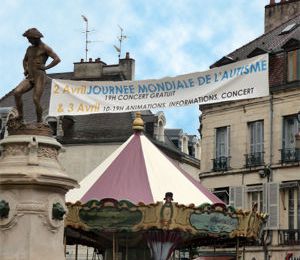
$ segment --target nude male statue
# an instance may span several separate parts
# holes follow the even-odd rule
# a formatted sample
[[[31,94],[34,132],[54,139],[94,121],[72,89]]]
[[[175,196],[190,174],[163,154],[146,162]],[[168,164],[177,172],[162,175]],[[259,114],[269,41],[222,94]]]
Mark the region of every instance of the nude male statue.
[[[35,105],[37,118],[38,123],[42,122],[42,113],[43,111],[40,102],[46,80],[46,74],[45,70],[49,69],[55,66],[60,62],[60,58],[58,56],[51,48],[41,41],[42,34],[35,28],[29,28],[22,36],[26,37],[31,44],[27,49],[25,56],[23,60],[24,74],[26,78],[15,88],[14,93],[16,106],[19,114],[18,119],[23,120],[23,111],[22,94],[23,94],[29,91],[33,88],[33,100]],[[46,62],[49,56],[53,59],[51,63],[46,66]]]

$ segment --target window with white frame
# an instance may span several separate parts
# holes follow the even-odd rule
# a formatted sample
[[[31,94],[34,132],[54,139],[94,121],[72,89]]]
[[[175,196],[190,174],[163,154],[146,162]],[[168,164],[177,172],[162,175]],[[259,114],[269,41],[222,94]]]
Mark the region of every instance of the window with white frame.
[[[215,158],[213,161],[213,170],[216,171],[224,171],[228,170],[229,166],[230,143],[230,127],[228,126],[224,127],[216,128],[216,139],[215,154]]]
[[[293,116],[287,116],[283,118],[283,148],[286,149],[295,148],[295,137],[296,133],[300,130],[296,115],[291,115]]]
[[[224,157],[228,157],[229,155],[229,127],[222,127],[216,129],[216,158]]]
[[[287,116],[283,118],[283,130],[282,147],[281,160],[282,162],[286,162],[299,161],[300,159],[300,153],[296,148],[296,141],[295,137],[296,133],[300,130],[300,125],[297,120],[297,116],[295,115],[290,115],[292,116]]]
[[[250,209],[252,209],[255,204],[257,205],[257,210],[258,212],[262,212],[263,210],[263,188],[261,184],[260,186],[258,186],[248,187],[247,191],[248,207]]]
[[[260,121],[251,122],[247,125],[249,126],[250,138],[250,153],[253,154],[257,153],[261,153],[263,152],[264,140],[264,135],[263,122],[262,120]]]
[[[298,185],[297,187],[289,189],[288,192],[288,228],[291,229],[300,229],[300,189]]]
[[[260,121],[249,122],[248,124],[249,136],[249,152],[246,156],[246,167],[258,166],[264,164],[263,156],[264,150],[264,121],[260,120]]]

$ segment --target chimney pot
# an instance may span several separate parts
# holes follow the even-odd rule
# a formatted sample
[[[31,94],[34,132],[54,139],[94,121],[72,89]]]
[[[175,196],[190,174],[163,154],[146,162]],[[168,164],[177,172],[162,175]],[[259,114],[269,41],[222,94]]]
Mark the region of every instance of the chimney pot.
[[[275,0],[270,0],[270,4],[268,5],[275,5]]]
[[[92,58],[89,58],[89,62],[92,62]]]
[[[81,58],[80,63],[83,63],[84,61],[84,59],[82,59]]]
[[[130,59],[130,55],[129,52],[126,52],[126,57],[124,58],[129,59]]]

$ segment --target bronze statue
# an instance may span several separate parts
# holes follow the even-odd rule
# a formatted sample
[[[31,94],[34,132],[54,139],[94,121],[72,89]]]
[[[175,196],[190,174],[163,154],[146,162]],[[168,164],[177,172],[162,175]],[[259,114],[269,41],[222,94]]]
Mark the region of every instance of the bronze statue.
[[[23,121],[23,111],[22,94],[23,94],[29,91],[33,88],[33,101],[35,105],[37,118],[38,123],[42,122],[42,108],[40,102],[46,80],[46,74],[45,70],[49,69],[55,66],[60,62],[60,58],[58,56],[51,48],[41,41],[41,38],[44,36],[35,28],[29,28],[22,36],[26,37],[31,44],[27,49],[25,56],[23,60],[24,74],[26,78],[15,88],[14,93],[16,105],[18,112],[18,119]],[[46,65],[47,58],[50,57],[53,59],[50,64]]]

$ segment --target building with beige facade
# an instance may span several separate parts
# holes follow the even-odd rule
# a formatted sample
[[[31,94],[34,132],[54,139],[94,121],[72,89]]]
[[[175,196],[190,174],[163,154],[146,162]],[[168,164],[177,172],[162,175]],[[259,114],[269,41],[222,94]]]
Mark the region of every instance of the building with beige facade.
[[[265,33],[261,36],[222,58],[210,67],[218,67],[264,53],[269,53],[269,85],[270,93],[268,97],[201,106],[202,115],[201,120],[202,147],[201,162],[201,171],[199,175],[201,183],[212,191],[226,203],[238,208],[250,209],[257,204],[258,210],[269,213],[269,218],[259,242],[240,249],[239,259],[254,260],[267,260],[300,259],[300,147],[296,146],[296,140],[295,136],[300,130],[300,0],[276,2],[271,0],[269,5],[265,6]],[[225,254],[236,250],[229,247],[216,250]],[[211,250],[207,248],[207,255],[211,254]]]

